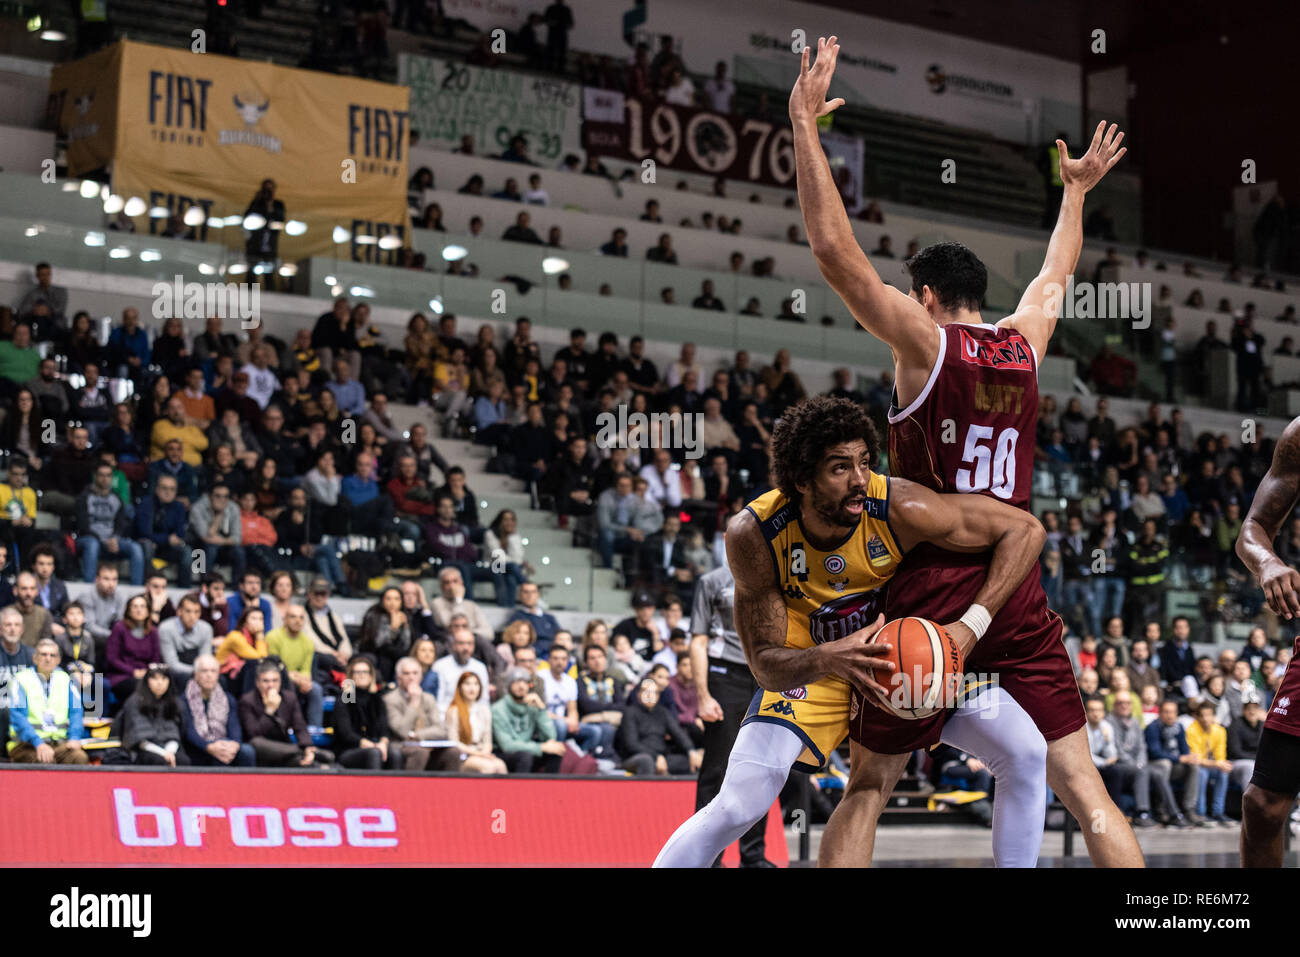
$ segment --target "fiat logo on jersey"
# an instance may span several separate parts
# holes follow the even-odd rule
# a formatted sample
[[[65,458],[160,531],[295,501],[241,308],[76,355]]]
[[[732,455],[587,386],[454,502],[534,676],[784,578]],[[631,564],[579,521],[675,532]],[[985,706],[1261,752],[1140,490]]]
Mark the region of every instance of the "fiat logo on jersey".
[[[879,612],[882,594],[879,588],[874,590],[855,592],[824,604],[809,616],[809,632],[813,642],[818,644],[836,640],[847,636],[872,623]]]
[[[791,700],[804,700],[807,696],[807,689],[805,685],[799,687],[780,692],[782,697]]]
[[[833,554],[825,558],[824,563],[825,570],[832,575],[838,575],[842,573],[846,566],[845,560],[841,555]]]

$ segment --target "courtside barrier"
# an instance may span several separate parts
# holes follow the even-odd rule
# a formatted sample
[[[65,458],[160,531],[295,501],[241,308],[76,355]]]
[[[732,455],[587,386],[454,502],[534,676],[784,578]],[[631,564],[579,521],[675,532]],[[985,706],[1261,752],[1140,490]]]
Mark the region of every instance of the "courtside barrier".
[[[227,772],[12,767],[0,769],[0,790],[7,810],[0,818],[0,864],[34,866],[649,866],[668,835],[693,811],[695,781],[527,776],[503,778],[339,772]],[[769,815],[767,857],[781,866],[789,861],[779,814]],[[730,865],[737,863],[735,846],[727,851]]]

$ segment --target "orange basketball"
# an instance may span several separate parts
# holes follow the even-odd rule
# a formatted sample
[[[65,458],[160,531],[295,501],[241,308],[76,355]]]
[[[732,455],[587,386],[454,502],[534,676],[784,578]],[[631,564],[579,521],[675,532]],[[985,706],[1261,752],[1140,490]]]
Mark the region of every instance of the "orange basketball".
[[[963,656],[950,634],[938,623],[918,617],[906,617],[888,622],[872,640],[876,643],[886,643],[892,646],[890,657],[897,667],[894,672],[876,671],[876,680],[887,689],[888,695],[877,694],[878,699],[886,709],[901,718],[912,720],[925,718],[955,705],[964,667]]]

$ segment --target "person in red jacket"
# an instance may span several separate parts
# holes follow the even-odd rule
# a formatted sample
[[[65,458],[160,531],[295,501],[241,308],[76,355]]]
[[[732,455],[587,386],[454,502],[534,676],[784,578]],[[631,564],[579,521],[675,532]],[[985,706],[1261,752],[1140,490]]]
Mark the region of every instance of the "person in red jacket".
[[[257,568],[265,575],[269,575],[277,566],[275,547],[278,541],[278,534],[272,522],[257,510],[257,495],[253,490],[249,490],[242,493],[239,498],[241,533],[247,562]]]
[[[395,473],[386,486],[386,490],[393,501],[394,509],[397,515],[401,537],[419,541],[422,536],[422,526],[433,519],[437,511],[428,482],[419,475],[417,459],[413,454],[403,453],[397,459]]]

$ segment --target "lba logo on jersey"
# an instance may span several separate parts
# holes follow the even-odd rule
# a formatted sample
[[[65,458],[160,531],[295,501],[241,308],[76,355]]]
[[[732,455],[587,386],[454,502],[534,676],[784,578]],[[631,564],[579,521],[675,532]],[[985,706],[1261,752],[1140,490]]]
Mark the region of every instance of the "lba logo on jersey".
[[[1032,371],[1032,356],[1023,339],[1018,336],[998,342],[988,342],[981,340],[964,329],[959,329],[962,361],[990,368]]]

